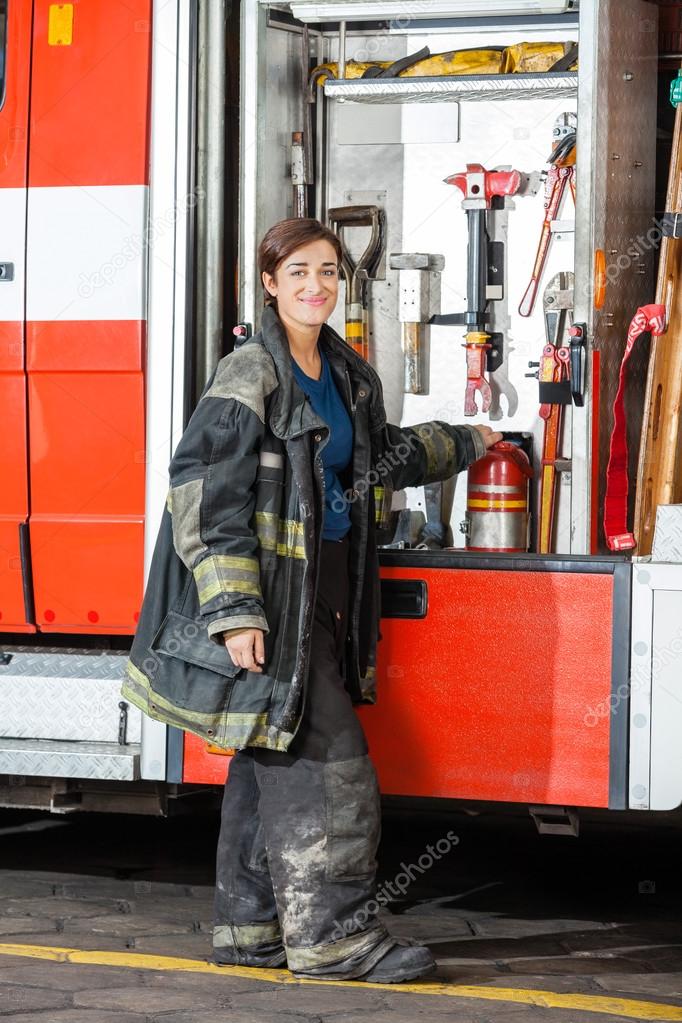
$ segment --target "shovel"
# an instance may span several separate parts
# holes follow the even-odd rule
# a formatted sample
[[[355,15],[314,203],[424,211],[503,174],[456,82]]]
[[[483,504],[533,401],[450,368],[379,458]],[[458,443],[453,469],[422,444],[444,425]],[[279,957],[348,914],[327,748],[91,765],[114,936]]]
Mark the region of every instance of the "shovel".
[[[366,283],[375,272],[383,250],[384,220],[383,210],[375,205],[338,207],[328,210],[329,224],[339,239],[343,251],[341,268],[346,284],[345,325],[346,342],[366,361],[369,356],[369,329],[367,305]],[[371,227],[370,239],[364,251],[355,262],[351,256],[345,240],[346,231],[353,227]]]

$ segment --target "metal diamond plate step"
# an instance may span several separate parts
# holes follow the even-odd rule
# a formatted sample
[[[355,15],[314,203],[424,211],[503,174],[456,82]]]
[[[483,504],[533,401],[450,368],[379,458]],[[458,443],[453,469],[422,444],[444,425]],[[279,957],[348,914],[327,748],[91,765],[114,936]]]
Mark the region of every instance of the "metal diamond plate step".
[[[0,742],[0,774],[113,780],[124,781],[137,780],[140,776],[139,764],[140,744],[120,747],[110,743],[84,742],[65,742],[45,740],[9,739],[2,738]]]
[[[26,676],[118,679],[122,677],[126,659],[125,654],[96,651],[76,650],[72,648],[56,650],[28,650],[4,645],[0,639],[0,650],[12,657],[7,665],[0,665],[0,678],[5,675]]]
[[[487,75],[385,79],[325,80],[323,87],[326,98],[360,102],[387,103],[461,101],[531,99],[576,96],[579,76],[574,72],[552,73],[519,73],[503,75]]]
[[[17,652],[3,650],[11,656],[8,664],[0,664],[0,737],[19,739],[43,739],[118,743],[121,695],[120,690],[126,659],[126,655],[106,653],[64,652]],[[126,741],[130,743],[139,743],[141,739],[141,712],[130,704],[127,709]]]

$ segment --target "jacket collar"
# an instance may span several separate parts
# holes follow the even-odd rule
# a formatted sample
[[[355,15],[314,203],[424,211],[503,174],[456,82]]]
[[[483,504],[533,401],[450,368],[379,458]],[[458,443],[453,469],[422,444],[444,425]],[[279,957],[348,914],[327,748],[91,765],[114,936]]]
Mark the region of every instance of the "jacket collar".
[[[291,366],[291,354],[285,330],[273,306],[266,306],[262,314],[260,331],[253,339],[262,343],[273,359],[279,384],[274,396],[270,411],[270,425],[275,435],[285,440],[310,430],[327,427],[323,420],[317,415],[296,381]],[[324,324],[320,333],[320,341],[333,367],[339,372],[347,368],[354,392],[360,382],[364,382],[371,396],[370,409],[370,429],[380,428],[385,421],[380,380],[375,370],[352,349],[328,324]]]

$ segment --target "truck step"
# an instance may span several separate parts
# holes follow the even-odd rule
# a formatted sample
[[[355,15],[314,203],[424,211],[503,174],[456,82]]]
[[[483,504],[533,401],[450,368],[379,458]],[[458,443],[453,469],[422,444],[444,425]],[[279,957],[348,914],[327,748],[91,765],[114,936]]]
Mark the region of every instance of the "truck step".
[[[140,776],[140,743],[120,746],[116,743],[35,739],[0,738],[0,775],[63,777],[87,779],[102,779],[122,781],[137,780]]]
[[[557,806],[529,806],[529,812],[536,825],[539,834],[566,835],[578,837],[579,833],[579,818],[576,811]]]

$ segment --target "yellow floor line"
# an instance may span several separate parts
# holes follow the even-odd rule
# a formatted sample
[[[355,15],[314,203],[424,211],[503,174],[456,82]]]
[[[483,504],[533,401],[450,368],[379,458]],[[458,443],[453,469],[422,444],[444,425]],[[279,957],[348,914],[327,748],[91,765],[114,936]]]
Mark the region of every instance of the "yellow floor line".
[[[225,977],[236,977],[281,984],[352,986],[399,994],[413,994],[518,1003],[548,1008],[568,1009],[621,1016],[641,1020],[682,1021],[682,1006],[614,997],[535,990],[422,982],[409,984],[385,985],[355,981],[302,980],[295,977],[286,970],[217,965],[206,961],[148,954],[97,950],[91,951],[69,948],[0,943],[0,955],[27,957],[57,962],[167,971],[180,971],[219,974]]]

